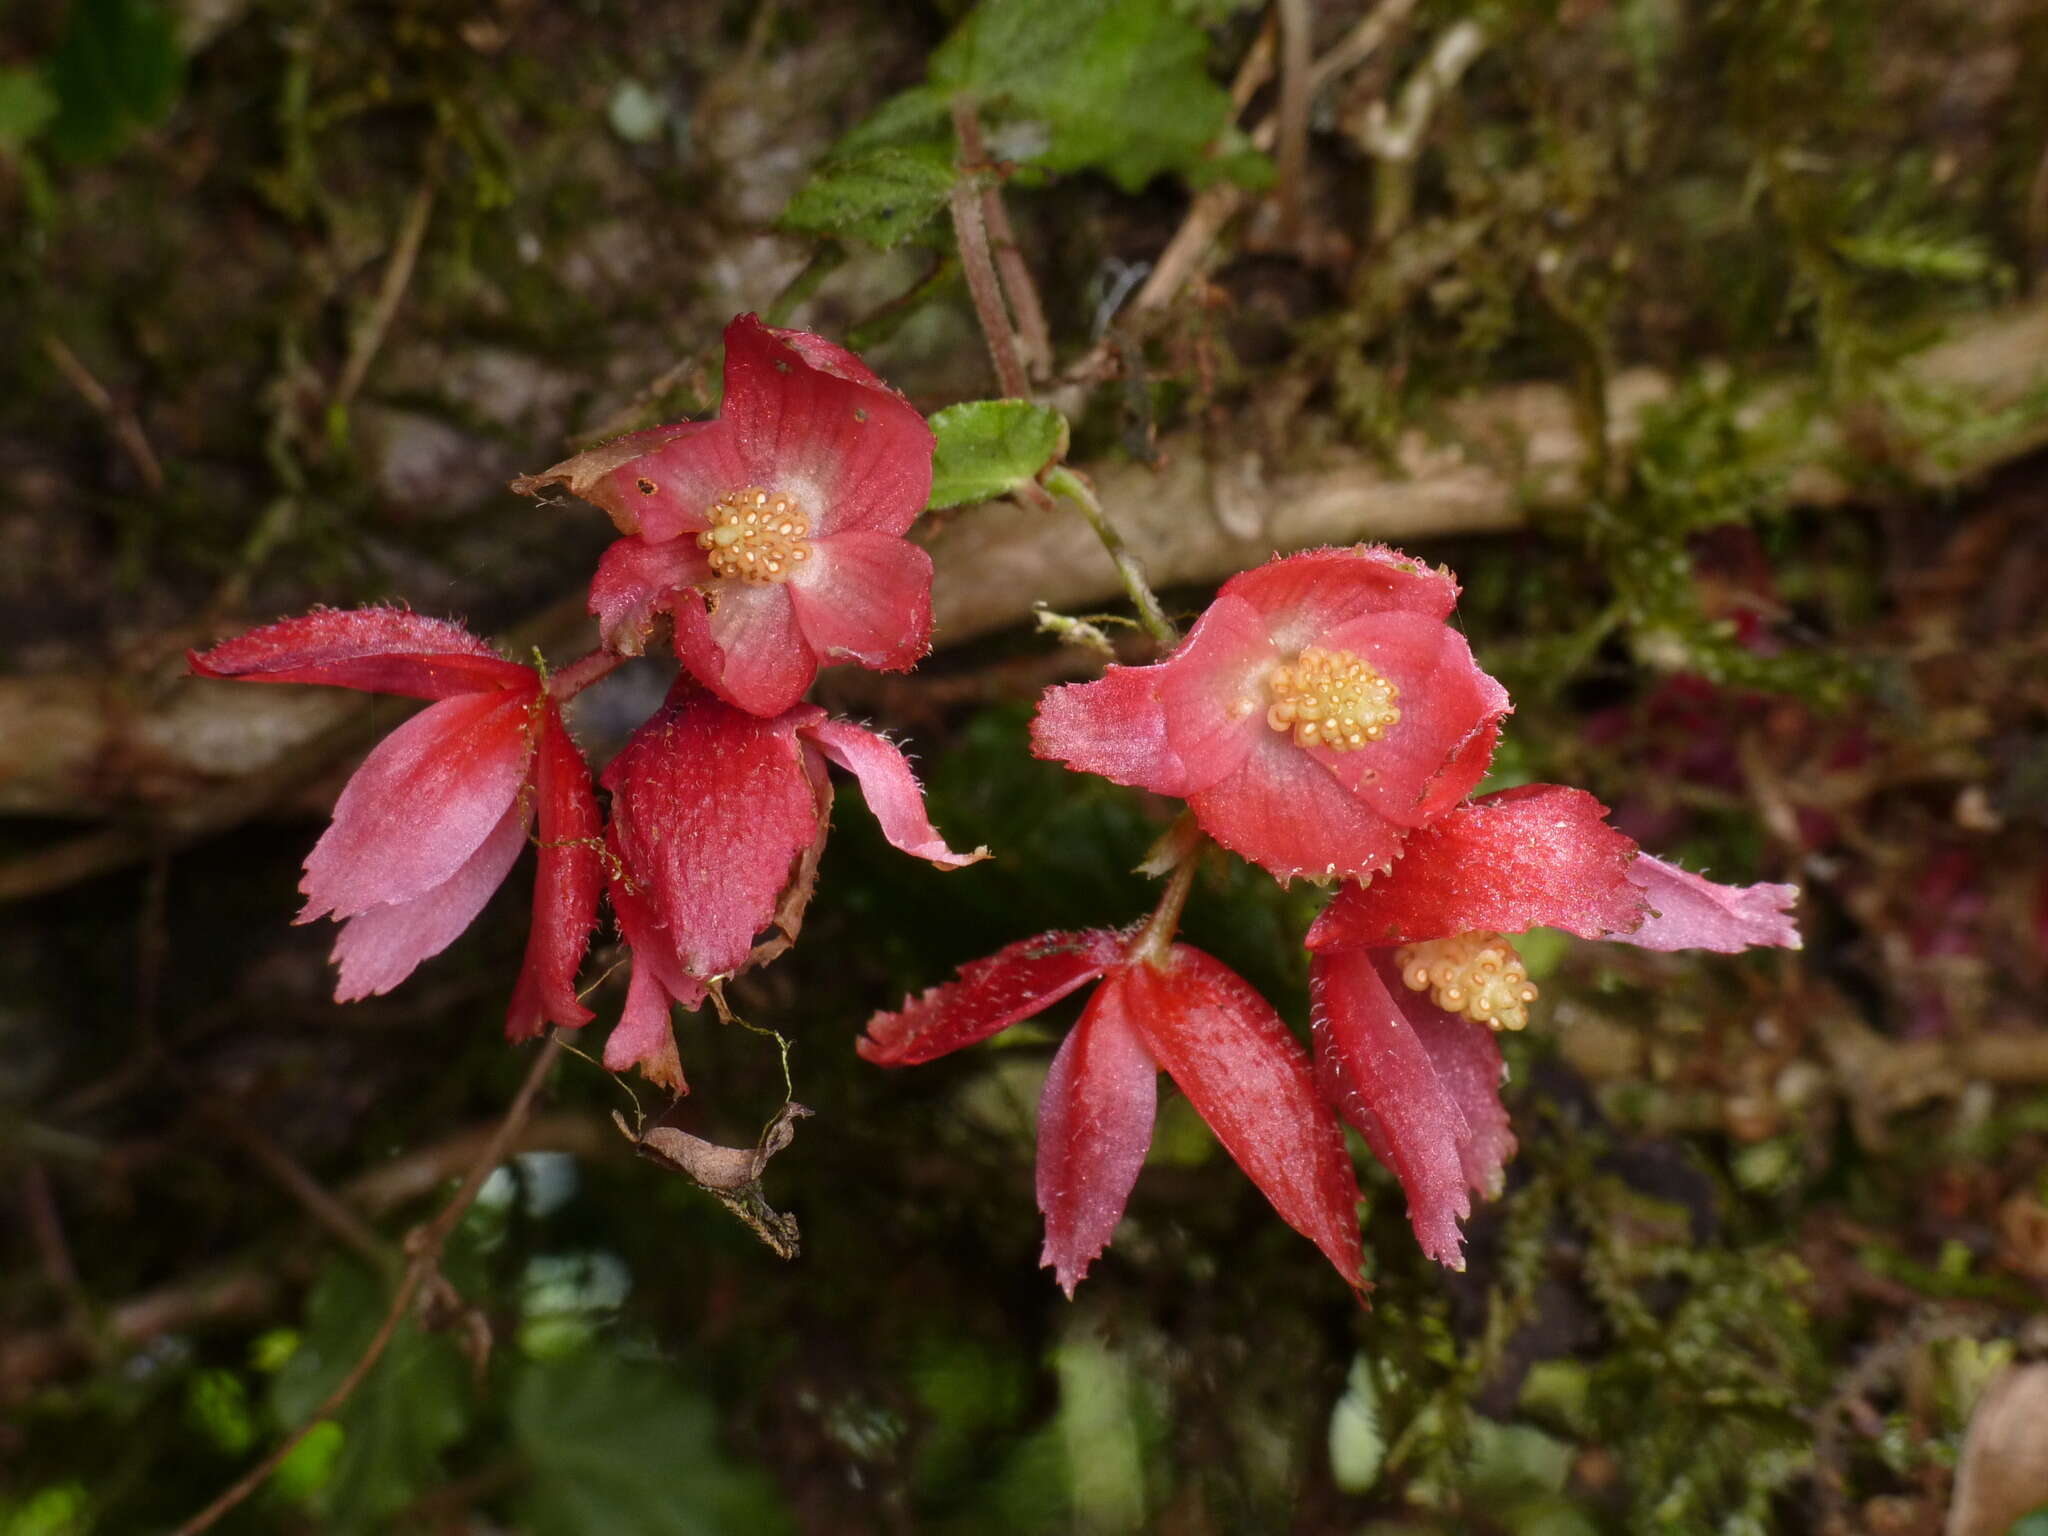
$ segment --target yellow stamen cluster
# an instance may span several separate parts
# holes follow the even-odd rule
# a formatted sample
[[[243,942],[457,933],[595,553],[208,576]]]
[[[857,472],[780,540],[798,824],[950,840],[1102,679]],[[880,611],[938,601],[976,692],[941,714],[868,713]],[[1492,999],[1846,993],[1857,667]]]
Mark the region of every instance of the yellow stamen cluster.
[[[1476,932],[1409,945],[1395,952],[1403,982],[1413,991],[1430,991],[1432,1001],[1439,1007],[1499,1030],[1522,1030],[1528,1022],[1527,1007],[1539,994],[1528,980],[1524,964],[1509,939],[1497,933]]]
[[[1402,716],[1393,703],[1399,693],[1394,683],[1353,653],[1309,647],[1300,652],[1293,664],[1274,667],[1265,680],[1272,701],[1267,713],[1267,724],[1276,731],[1292,732],[1295,744],[1306,747],[1322,746],[1339,753],[1357,749],[1379,740]]]
[[[706,551],[713,574],[759,584],[787,582],[796,565],[810,557],[809,523],[795,499],[786,494],[752,487],[724,494],[709,510],[710,527],[697,536],[698,547]]]

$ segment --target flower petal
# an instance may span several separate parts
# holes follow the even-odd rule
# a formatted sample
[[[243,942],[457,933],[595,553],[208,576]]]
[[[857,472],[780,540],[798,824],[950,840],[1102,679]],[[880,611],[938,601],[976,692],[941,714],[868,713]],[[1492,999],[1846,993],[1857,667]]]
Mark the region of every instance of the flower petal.
[[[964,854],[954,852],[930,824],[922,792],[900,749],[885,738],[847,721],[827,718],[799,729],[833,762],[856,775],[869,808],[891,846],[944,868],[957,868],[989,857],[986,847]]]
[[[1294,745],[1290,738],[1267,731],[1256,742],[1242,766],[1228,778],[1186,798],[1201,827],[1219,843],[1282,878],[1367,877],[1389,865],[1402,851],[1402,831],[1350,795],[1313,756]]]
[[[930,649],[932,562],[926,550],[894,535],[854,530],[815,542],[811,557],[794,572],[788,584],[798,627],[821,665],[849,663],[887,672],[911,670]]]
[[[1033,755],[1124,785],[1175,795],[1185,792],[1187,771],[1169,742],[1166,718],[1158,696],[1161,668],[1111,665],[1100,680],[1048,688],[1041,697],[1031,730]]]
[[[1429,1052],[1390,993],[1372,952],[1345,951],[1315,955],[1311,962],[1311,991],[1318,1077],[1323,1091],[1347,1121],[1359,1129],[1380,1161],[1397,1177],[1408,1197],[1412,1227],[1426,1255],[1454,1269],[1464,1269],[1459,1223],[1470,1211],[1464,1149],[1475,1136],[1456,1098],[1444,1086]]]
[[[632,536],[615,541],[603,554],[590,586],[588,610],[598,621],[603,644],[628,656],[640,656],[659,613],[670,611],[678,594],[707,578],[710,571],[705,556],[692,538],[676,538],[658,544]]]
[[[1615,931],[1606,936],[1642,948],[1661,951],[1696,949],[1730,953],[1753,947],[1802,948],[1795,920],[1788,913],[1798,899],[1798,886],[1768,883],[1737,886],[1716,883],[1645,854],[1637,858],[1629,871],[1630,882],[1644,891],[1651,913],[1634,932]]]
[[[523,847],[528,816],[526,808],[514,802],[473,852],[445,881],[405,901],[373,907],[344,921],[332,954],[339,970],[336,1001],[347,1002],[390,991],[409,976],[421,961],[442,951],[472,923],[513,867]]]
[[[1364,886],[1347,886],[1312,925],[1306,942],[1311,949],[1390,946],[1480,931],[1514,933],[1550,925],[1592,939],[1634,929],[1644,912],[1644,896],[1627,876],[1637,845],[1605,822],[1606,809],[1585,791],[1556,785],[1528,785],[1480,798],[1411,834],[1394,870]]]
[[[766,721],[732,708],[681,678],[661,710],[638,730],[602,776],[612,798],[608,840],[682,970],[700,980],[731,973],[744,965],[757,933],[769,925],[798,855],[822,834],[814,797],[794,731],[818,712],[805,709]]]
[[[1427,1053],[1441,1086],[1462,1113],[1469,1134],[1458,1141],[1458,1156],[1465,1181],[1473,1193],[1487,1199],[1497,1198],[1505,1185],[1505,1165],[1517,1147],[1500,1094],[1506,1072],[1495,1032],[1489,1026],[1436,1007],[1426,994],[1409,989],[1402,982],[1390,955],[1383,951],[1371,955],[1386,991]]]
[[[1486,771],[1486,757],[1460,752],[1472,739],[1496,725],[1512,709],[1505,688],[1479,668],[1464,637],[1437,619],[1413,613],[1388,612],[1354,620],[1329,632],[1320,644],[1359,656],[1395,684],[1401,717],[1380,740],[1341,754],[1319,747],[1310,750],[1346,788],[1385,817],[1404,826],[1422,825],[1427,807],[1446,808],[1469,793]]]
[[[857,529],[901,535],[923,510],[930,496],[934,434],[919,413],[838,347],[813,337],[798,345],[749,314],[737,317],[726,330],[725,392],[720,421],[730,426],[748,476],[741,483],[794,494],[809,519],[814,540]]]
[[[546,1020],[567,1027],[579,1027],[593,1017],[576,996],[575,983],[595,921],[603,873],[600,851],[601,821],[587,764],[564,727],[558,710],[550,700],[544,710],[534,772],[534,798],[538,807],[538,861],[531,927],[527,949],[508,1014],[507,1033],[513,1040],[532,1037]]]
[[[1441,621],[1452,611],[1460,588],[1449,574],[1384,546],[1360,545],[1312,550],[1277,558],[1232,577],[1219,592],[1250,603],[1261,615],[1276,646],[1290,654],[1320,642],[1331,629],[1367,614],[1402,611]]]
[[[1363,1289],[1363,1260],[1356,1214],[1359,1192],[1338,1124],[1318,1094],[1307,1056],[1271,1006],[1248,983],[1210,956],[1183,944],[1173,946],[1166,970],[1138,962],[1119,973],[1125,1011],[1158,1061],[1284,1220],[1316,1244],[1350,1285]]]
[[[1250,604],[1224,594],[1209,607],[1171,658],[1158,666],[1158,694],[1171,746],[1185,770],[1183,794],[1212,786],[1238,770],[1249,754],[1272,731],[1265,718],[1269,702],[1264,676],[1281,660],[1268,637],[1262,616]]]
[[[339,796],[332,823],[306,859],[300,889],[309,899],[296,921],[305,922],[328,914],[347,919],[374,907],[406,902],[448,881],[492,834],[520,793],[529,757],[530,698],[510,689],[448,698],[430,706],[398,727],[368,755]]]
[[[188,664],[196,675],[261,682],[322,684],[436,700],[500,689],[537,689],[539,680],[533,668],[503,659],[491,647],[458,624],[399,609],[375,607],[355,610],[324,609],[263,627],[202,652],[188,652]]]
[[[798,703],[816,676],[818,662],[798,627],[789,589],[783,585],[751,585],[737,581],[721,581],[707,599],[692,597],[673,605],[675,646],[679,659],[698,680],[731,705],[760,716],[778,716]]]
[[[514,480],[513,490],[531,496],[557,483],[606,511],[622,534],[642,536],[650,542],[663,542],[708,528],[708,508],[726,493],[746,488],[750,483],[730,425],[723,421],[665,425],[603,443],[536,475]]]
[[[985,1039],[1055,1003],[1121,961],[1123,940],[1108,929],[1073,932],[1049,932],[1011,944],[993,955],[961,967],[956,980],[928,989],[895,1012],[876,1012],[856,1048],[864,1059],[881,1066],[898,1067],[926,1062]]]
[[[1150,1146],[1156,1113],[1158,1067],[1127,1016],[1118,971],[1098,989],[1055,1056],[1042,1092],[1037,1123],[1036,1198],[1047,1225],[1041,1265],[1051,1267],[1070,1300],[1092,1261],[1108,1246]]]

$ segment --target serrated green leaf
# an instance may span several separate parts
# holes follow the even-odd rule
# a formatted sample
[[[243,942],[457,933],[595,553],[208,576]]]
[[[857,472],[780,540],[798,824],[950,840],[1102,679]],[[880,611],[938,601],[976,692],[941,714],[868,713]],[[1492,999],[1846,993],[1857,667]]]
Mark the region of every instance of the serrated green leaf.
[[[57,100],[57,112],[49,130],[53,148],[72,161],[102,158],[118,150],[134,131],[158,121],[169,109],[181,86],[184,63],[170,15],[153,0],[73,0],[64,32],[47,64],[47,80]]]
[[[920,231],[946,204],[957,174],[946,146],[933,144],[911,148],[883,146],[826,162],[810,178],[786,207],[780,222],[785,229],[801,233],[851,236],[888,250]]]
[[[38,72],[24,68],[0,70],[0,149],[17,149],[39,133],[54,116],[58,108],[57,98]]]
[[[947,94],[969,94],[991,119],[990,146],[1004,158],[1028,161],[1050,170],[1101,169],[1130,192],[1167,170],[1193,174],[1230,117],[1230,96],[1207,71],[1208,37],[1168,0],[985,0],[932,56],[931,81]]]
[[[601,1531],[613,1536],[721,1536],[728,1532],[778,1534],[791,1526],[768,1484],[758,1473],[727,1458],[718,1444],[716,1418],[709,1402],[687,1389],[677,1372],[593,1352],[527,1365],[514,1391],[511,1414],[515,1435],[532,1470],[514,1527],[530,1536],[580,1536]]]
[[[469,1407],[463,1364],[450,1340],[423,1332],[409,1320],[401,1326],[375,1368],[335,1417],[343,1439],[330,1476],[312,1497],[330,1529],[341,1532],[374,1529],[438,1478],[441,1454],[467,1431]],[[272,1383],[272,1407],[282,1423],[296,1427],[314,1412],[359,1357],[380,1323],[388,1300],[377,1278],[361,1266],[344,1260],[330,1267],[316,1284],[309,1302],[304,1341]]]
[[[968,401],[943,409],[929,419],[937,438],[930,506],[933,510],[992,499],[1007,493],[1035,477],[1066,451],[1068,424],[1058,412],[1025,400]]]

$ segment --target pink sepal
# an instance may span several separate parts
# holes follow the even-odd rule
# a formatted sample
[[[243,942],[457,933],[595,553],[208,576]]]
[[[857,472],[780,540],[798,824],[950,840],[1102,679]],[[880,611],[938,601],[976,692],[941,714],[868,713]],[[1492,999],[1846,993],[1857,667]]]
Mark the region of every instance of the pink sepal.
[[[1121,1006],[1148,1048],[1283,1219],[1318,1246],[1350,1286],[1363,1290],[1363,1259],[1356,1214],[1359,1192],[1338,1124],[1317,1092],[1309,1059],[1272,1007],[1251,986],[1217,960],[1187,945],[1174,945],[1165,970],[1142,962],[1130,964],[1114,977],[1123,994]]]
[[[1049,932],[1011,944],[995,954],[961,967],[956,980],[926,990],[897,1011],[875,1013],[856,1049],[871,1063],[892,1067],[921,1064],[988,1038],[1014,1023],[1040,1012],[1121,961],[1123,938],[1108,929],[1076,932]]]
[[[731,579],[719,583],[711,594],[686,596],[673,605],[675,650],[681,662],[698,681],[732,706],[758,716],[775,717],[797,705],[817,674],[817,662],[797,625],[794,605],[787,585],[751,586]]]
[[[791,491],[805,507],[814,541],[857,529],[901,536],[929,502],[934,435],[920,414],[842,349],[820,338],[793,339],[796,333],[776,332],[748,313],[735,318],[726,329],[725,393],[719,421],[730,429],[749,484]]]
[[[921,790],[900,749],[885,738],[844,720],[826,718],[800,728],[800,734],[816,744],[828,759],[856,776],[869,809],[891,846],[944,868],[957,868],[989,857],[984,847],[965,854],[954,852],[931,825]]]
[[[335,940],[332,956],[338,968],[336,1000],[345,1003],[389,991],[405,980],[422,961],[442,951],[472,923],[510,871],[523,846],[527,815],[517,803],[510,805],[479,845],[446,880],[403,901],[369,908],[345,920]]]
[[[769,925],[798,855],[821,835],[815,800],[795,732],[823,714],[810,707],[765,720],[732,708],[680,677],[663,708],[637,731],[602,776],[612,801],[607,840],[683,972],[706,979],[737,971],[747,959],[757,934]]]
[[[1789,915],[1799,896],[1797,885],[1762,883],[1742,887],[1717,883],[1644,854],[1629,868],[1629,880],[1643,892],[1651,913],[1633,932],[1614,932],[1610,937],[1635,946],[1658,951],[1697,949],[1730,953],[1753,947],[1801,948],[1802,944],[1794,918]]]
[[[1484,774],[1487,759],[1461,750],[1481,733],[1494,730],[1512,707],[1504,687],[1479,668],[1464,637],[1437,619],[1413,613],[1382,613],[1358,619],[1331,631],[1319,644],[1358,656],[1395,685],[1401,718],[1378,744],[1340,754],[1321,747],[1308,750],[1343,786],[1372,809],[1405,827],[1419,826],[1467,795]]]
[[[407,902],[452,878],[496,829],[519,795],[530,753],[531,695],[502,689],[447,698],[426,708],[399,726],[365,758],[340,795],[331,824],[307,858],[300,889],[309,899],[296,921],[307,922],[326,915],[349,918],[375,907]]]
[[[1041,1096],[1037,1124],[1036,1197],[1046,1222],[1042,1264],[1051,1269],[1070,1300],[1092,1261],[1108,1246],[1145,1159],[1155,1125],[1158,1067],[1126,1014],[1121,971],[1099,987],[1053,1059]]]
[[[538,1034],[544,1021],[577,1028],[593,1017],[576,996],[575,983],[595,921],[604,872],[600,855],[601,821],[588,768],[551,699],[544,707],[532,783],[538,810],[538,855],[532,921],[526,953],[508,1012],[507,1035],[516,1040]]]
[[[678,595],[705,577],[709,570],[705,555],[691,538],[676,538],[658,544],[632,536],[615,541],[603,554],[590,586],[588,610],[598,621],[601,641],[609,648],[627,656],[640,656],[659,614],[670,611]]]
[[[1340,625],[1369,613],[1404,612],[1442,621],[1453,610],[1460,588],[1447,571],[1430,567],[1388,547],[1360,545],[1317,549],[1279,557],[1231,577],[1218,592],[1247,602],[1265,618],[1275,646],[1292,654]]]
[[[794,572],[788,585],[798,629],[821,667],[850,662],[873,670],[902,671],[914,668],[930,648],[932,563],[926,550],[895,535],[854,530],[815,542],[811,557]]]
[[[196,675],[256,682],[322,684],[434,700],[500,689],[537,690],[539,678],[531,667],[508,661],[458,624],[401,609],[374,607],[354,610],[321,609],[263,627],[202,652],[188,652],[188,665]]]
[[[1323,1093],[1364,1136],[1377,1158],[1397,1177],[1407,1195],[1414,1232],[1426,1255],[1456,1270],[1464,1267],[1459,1224],[1470,1212],[1465,1149],[1476,1136],[1457,1099],[1442,1082],[1430,1053],[1394,998],[1372,952],[1344,951],[1313,956],[1310,969],[1317,1072]]]
[[[1402,831],[1351,796],[1314,757],[1277,733],[1264,731],[1240,767],[1224,780],[1186,797],[1201,827],[1220,844],[1282,879],[1364,878],[1376,874],[1398,857],[1402,846]]]
[[[1053,687],[1042,695],[1031,729],[1033,755],[1131,787],[1147,788],[1166,795],[1186,792],[1188,773],[1172,746],[1158,692],[1160,668],[1111,665],[1099,680]]]
[[[1399,945],[1478,931],[1517,933],[1536,926],[1556,927],[1591,939],[1633,930],[1644,914],[1644,893],[1627,878],[1637,845],[1605,822],[1606,809],[1582,790],[1554,785],[1528,785],[1480,798],[1411,834],[1391,873],[1343,890],[1311,927],[1306,943],[1312,950]]]

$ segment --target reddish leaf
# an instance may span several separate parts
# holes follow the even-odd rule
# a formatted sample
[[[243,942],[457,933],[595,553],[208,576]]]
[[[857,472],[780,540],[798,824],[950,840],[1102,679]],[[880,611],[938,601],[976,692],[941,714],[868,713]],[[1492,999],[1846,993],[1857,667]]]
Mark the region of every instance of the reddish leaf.
[[[497,689],[537,689],[539,679],[532,668],[506,660],[458,624],[398,609],[375,607],[355,610],[322,609],[261,628],[202,652],[188,652],[188,664],[196,675],[260,682],[321,684],[435,700]]]
[[[1054,1058],[1042,1092],[1037,1125],[1036,1195],[1047,1225],[1042,1264],[1054,1268],[1058,1282],[1070,1299],[1093,1259],[1106,1248],[1121,1217],[1151,1142],[1156,1110],[1158,1068],[1127,1015],[1120,969],[1100,985]]]
[[[1643,914],[1643,893],[1627,879],[1636,844],[1605,823],[1606,809],[1585,791],[1554,785],[1530,785],[1475,800],[1411,835],[1393,872],[1364,887],[1348,886],[1312,926],[1307,941],[1310,948],[1396,945],[1478,931],[1517,933],[1540,924],[1595,938],[1634,928]]]
[[[1362,1288],[1362,1254],[1356,1216],[1358,1188],[1337,1122],[1317,1092],[1308,1058],[1269,1004],[1240,977],[1209,956],[1186,945],[1175,945],[1164,970],[1139,962],[1122,971],[1123,1007],[1155,1057],[1286,1222],[1316,1243],[1350,1285]]]
[[[1315,955],[1310,966],[1318,1076],[1324,1093],[1364,1136],[1380,1161],[1396,1175],[1409,1199],[1411,1223],[1425,1254],[1455,1269],[1464,1268],[1459,1223],[1470,1211],[1464,1151],[1475,1135],[1457,1102],[1441,1080],[1429,1052],[1396,1003],[1370,952],[1349,950]]]
[[[1049,932],[1010,945],[993,955],[961,967],[957,980],[928,989],[896,1012],[877,1012],[856,1048],[865,1059],[882,1066],[899,1067],[926,1062],[980,1041],[1052,1005],[1121,960],[1122,937],[1105,929],[1076,932]]]
[[[601,822],[588,768],[550,700],[543,713],[541,739],[536,754],[533,791],[538,810],[538,856],[532,922],[526,953],[508,1014],[507,1035],[515,1040],[538,1034],[544,1020],[566,1027],[579,1027],[593,1016],[576,997],[575,982],[596,917],[603,872],[600,850]]]

